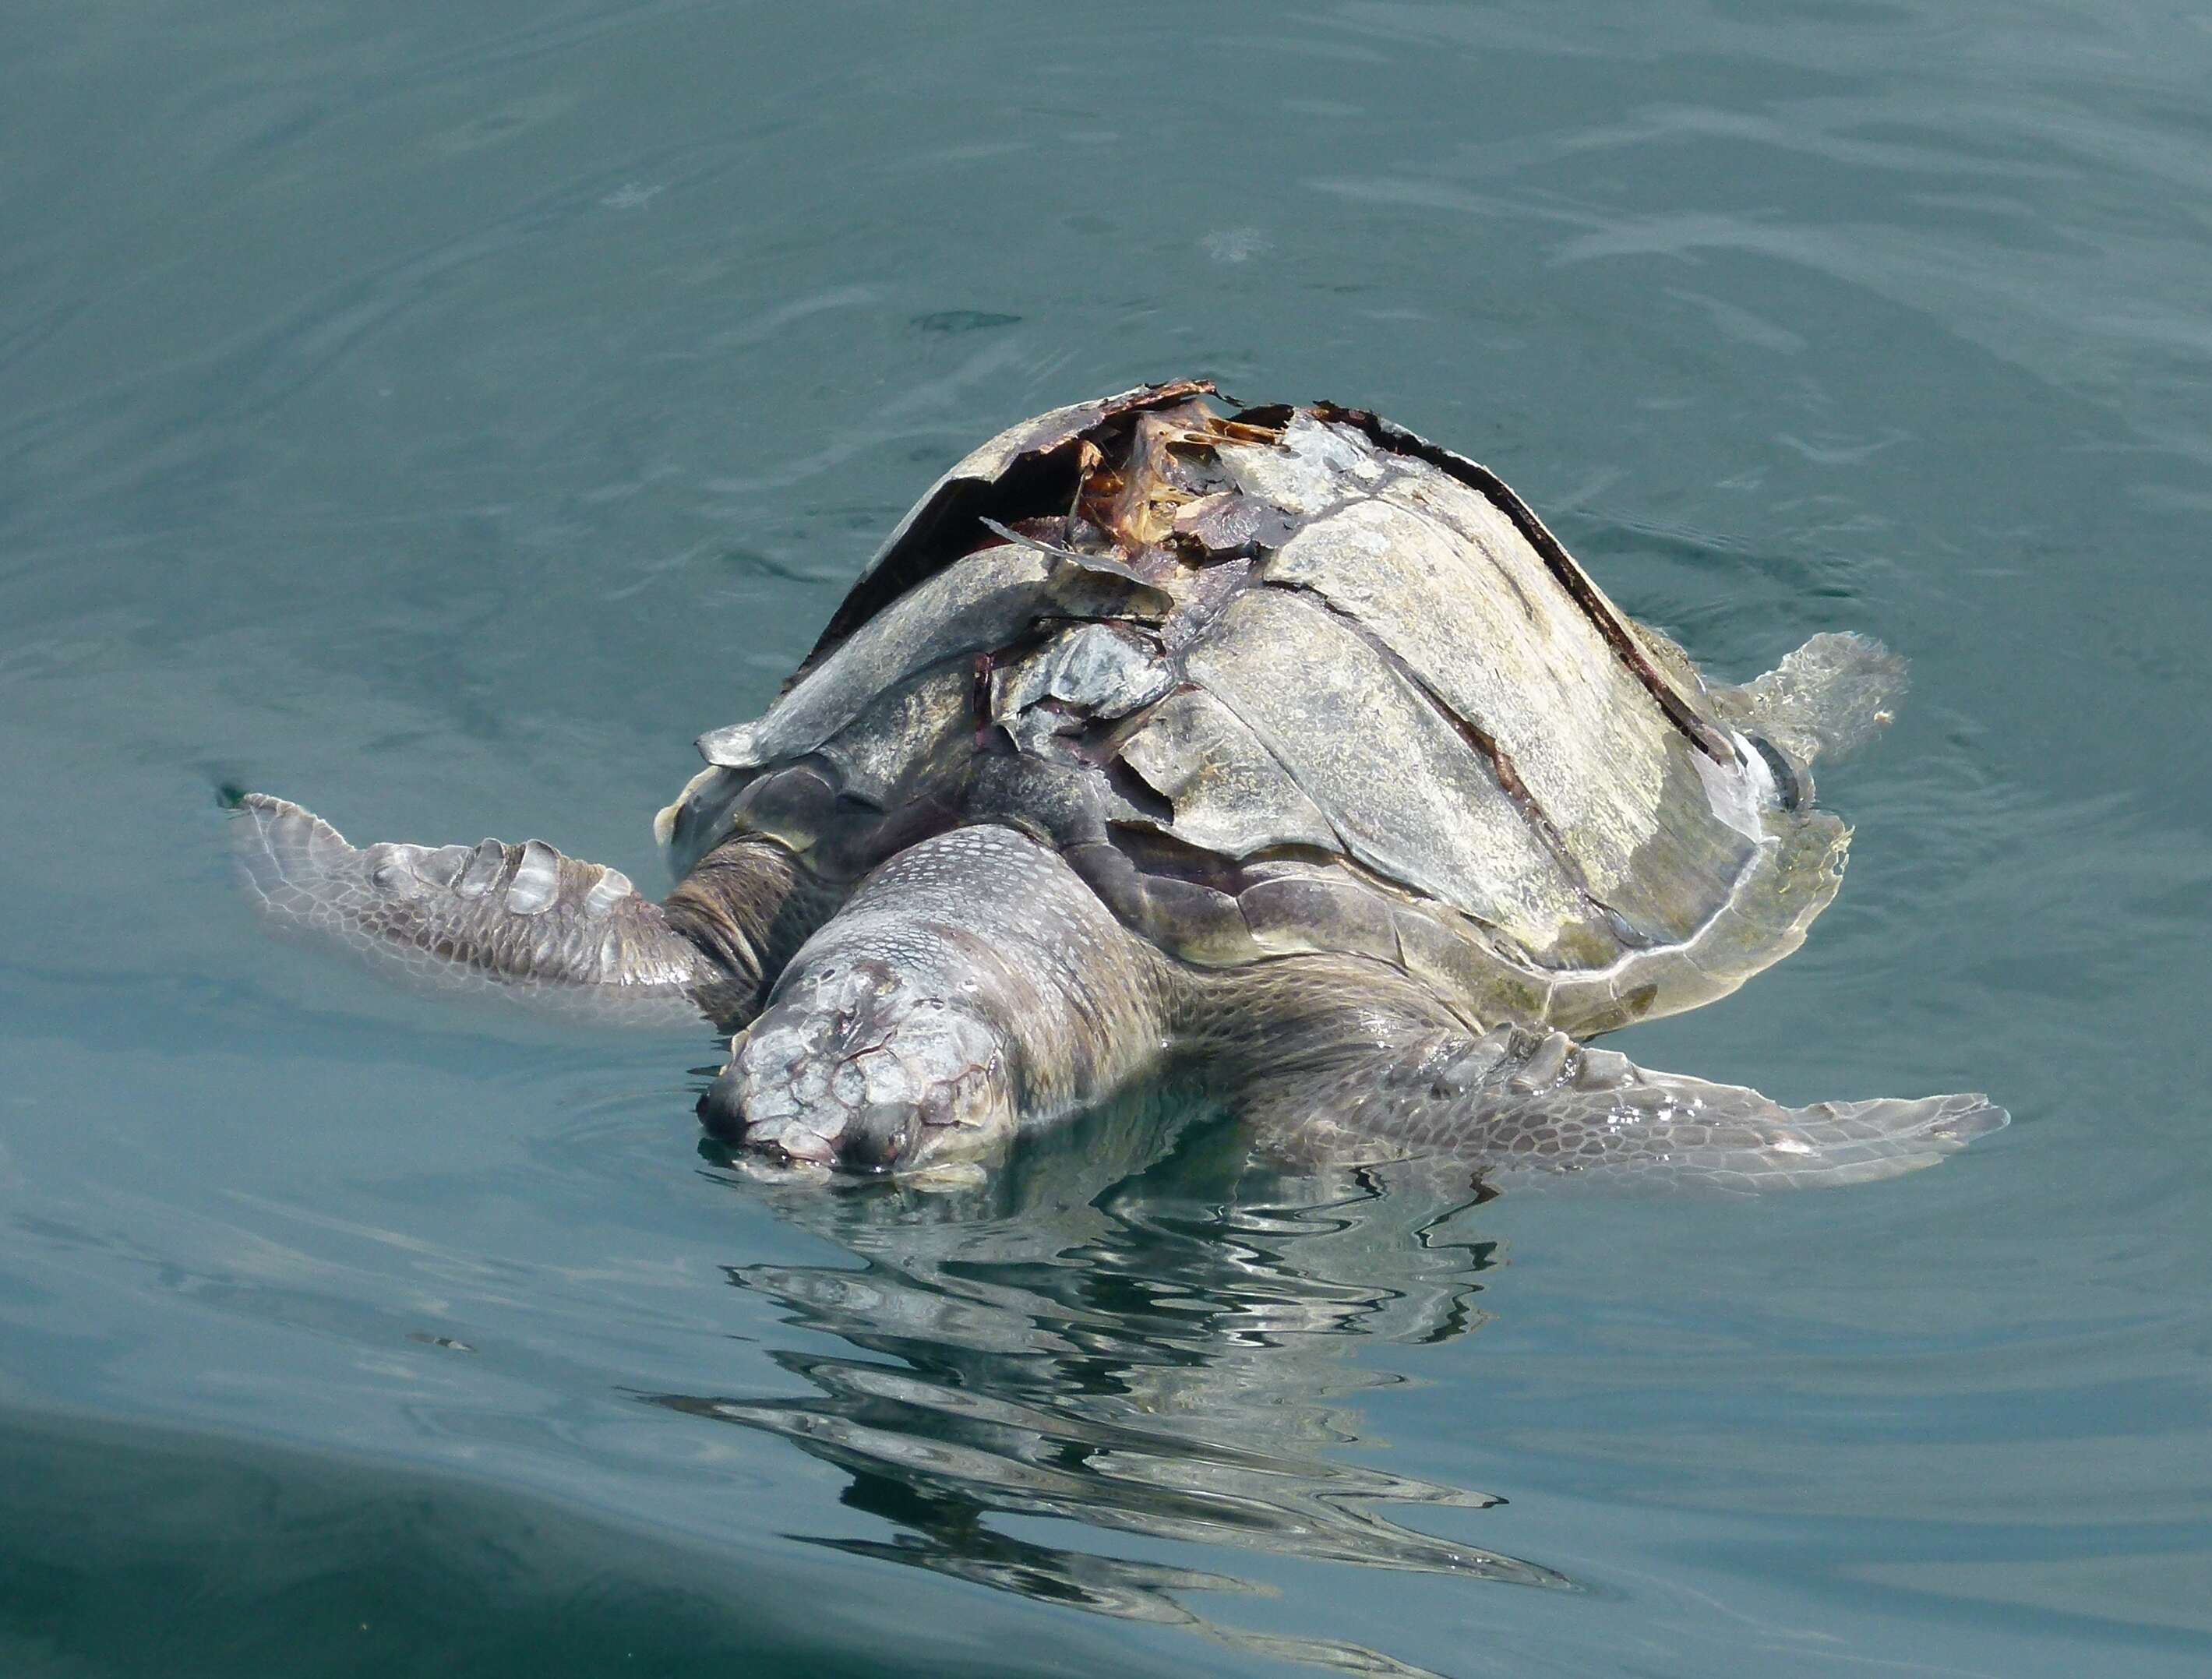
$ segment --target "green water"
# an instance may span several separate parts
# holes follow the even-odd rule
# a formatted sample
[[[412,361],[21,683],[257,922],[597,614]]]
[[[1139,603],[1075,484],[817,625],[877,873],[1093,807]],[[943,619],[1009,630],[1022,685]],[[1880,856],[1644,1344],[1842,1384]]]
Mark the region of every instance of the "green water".
[[[1165,1673],[2186,1675],[2212,1669],[2212,1120],[2205,1092],[2212,488],[2212,28],[2201,8],[2135,0],[986,7],[115,2],[0,14],[0,1670],[9,1675]],[[1861,1190],[1739,1203],[1516,1198],[1460,1209],[1367,1183],[1240,1176],[1225,1138],[1146,1111],[1104,1116],[1034,1152],[987,1198],[824,1201],[741,1183],[696,1148],[706,1037],[591,1038],[416,1001],[258,937],[228,877],[216,789],[232,782],[299,798],[362,839],[536,836],[654,880],[648,818],[692,770],[691,736],[757,711],[906,502],[972,441],[1043,406],[1189,372],[1249,400],[1325,396],[1374,407],[1493,465],[1544,512],[1614,597],[1739,678],[1822,628],[1875,633],[1913,660],[1915,692],[1881,748],[1822,781],[1860,832],[1845,891],[1802,953],[1730,1001],[1615,1040],[1642,1062],[1814,1098],[1986,1087],[2016,1123],[1938,1171]]]

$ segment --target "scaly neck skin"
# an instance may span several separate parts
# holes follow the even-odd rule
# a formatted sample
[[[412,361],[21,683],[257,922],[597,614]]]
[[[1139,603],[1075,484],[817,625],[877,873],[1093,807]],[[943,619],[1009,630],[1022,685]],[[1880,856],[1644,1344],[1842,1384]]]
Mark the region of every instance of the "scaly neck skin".
[[[836,910],[846,894],[842,887],[823,881],[784,845],[759,836],[748,836],[726,841],[706,855],[663,903],[670,926],[707,953],[726,978],[695,991],[695,1000],[722,1031],[737,1031],[757,1015],[769,991],[799,947]]]
[[[789,964],[766,1012],[734,1047],[732,1062],[703,1098],[700,1114],[713,1134],[776,1159],[875,1170],[969,1162],[1003,1153],[1020,1125],[1059,1116],[1104,1098],[1157,1065],[1176,977],[1157,948],[1127,930],[1056,850],[1003,824],[958,827],[915,844],[876,869]]]

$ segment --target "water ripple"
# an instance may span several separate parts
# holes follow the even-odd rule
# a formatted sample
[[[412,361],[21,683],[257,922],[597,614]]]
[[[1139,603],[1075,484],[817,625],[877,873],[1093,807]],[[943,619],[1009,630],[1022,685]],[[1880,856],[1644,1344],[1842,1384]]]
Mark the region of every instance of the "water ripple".
[[[1489,1511],[1501,1498],[1323,1454],[1358,1444],[1364,1424],[1343,1396],[1399,1378],[1354,1354],[1361,1341],[1420,1342],[1456,1337],[1483,1321],[1472,1303],[1493,1246],[1448,1233],[1459,1210],[1369,1172],[1328,1182],[1248,1177],[1218,1200],[1196,1193],[1177,1160],[1085,1200],[1063,1163],[1036,1173],[1030,1192],[985,1191],[996,1203],[930,1208],[909,1194],[799,1199],[781,1209],[856,1256],[860,1267],[754,1263],[727,1268],[730,1284],[775,1302],[794,1327],[835,1337],[866,1357],[780,1348],[772,1358],[813,1391],[771,1396],[660,1392],[642,1396],[668,1409],[780,1436],[854,1476],[843,1502],[884,1516],[902,1531],[887,1542],[817,1535],[814,1542],[1111,1615],[1183,1624],[1234,1642],[1249,1641],[1190,1609],[1186,1593],[1257,1589],[1218,1571],[1162,1566],[1007,1533],[990,1518],[1021,1517],[1229,1550],[1558,1589],[1571,1583],[1550,1566],[1404,1524],[1378,1506]],[[1360,1672],[1416,1672],[1359,1646],[1271,1638],[1270,1651]]]

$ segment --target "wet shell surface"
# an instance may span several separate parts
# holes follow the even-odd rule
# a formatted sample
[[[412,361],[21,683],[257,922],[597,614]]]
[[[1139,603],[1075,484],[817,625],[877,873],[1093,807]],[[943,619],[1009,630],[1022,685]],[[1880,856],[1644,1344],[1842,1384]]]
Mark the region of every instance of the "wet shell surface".
[[[1765,749],[1725,726],[1686,658],[1616,609],[1518,498],[1490,472],[1367,413],[1323,405],[1218,411],[1204,384],[1186,381],[1057,411],[1010,429],[964,459],[920,502],[851,592],[792,684],[764,716],[701,737],[708,766],[659,822],[678,872],[732,833],[771,836],[830,879],[855,879],[918,838],[968,822],[1005,822],[1056,846],[1123,922],[1187,963],[1224,967],[1322,950],[1402,967],[1473,1021],[1532,1020],[1581,1034],[1709,1001],[1792,947],[1835,890],[1846,831],[1783,794]]]

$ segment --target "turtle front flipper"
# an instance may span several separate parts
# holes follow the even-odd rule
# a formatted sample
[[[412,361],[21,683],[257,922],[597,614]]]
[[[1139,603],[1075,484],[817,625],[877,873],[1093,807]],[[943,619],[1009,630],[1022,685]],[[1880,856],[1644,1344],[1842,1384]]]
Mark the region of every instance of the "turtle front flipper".
[[[1411,1030],[1382,1046],[1341,1053],[1324,1065],[1285,1066],[1257,1082],[1243,1108],[1261,1126],[1263,1146],[1294,1156],[1431,1159],[1468,1170],[1472,1182],[1508,1187],[1603,1185],[1703,1188],[1740,1194],[1864,1183],[1929,1166],[2008,1122],[2008,1114],[1980,1094],[1832,1102],[1787,1108],[1748,1088],[1643,1069],[1613,1050],[1585,1048],[1555,1031],[1503,1026],[1480,1036]]]
[[[566,857],[540,841],[428,848],[387,842],[356,849],[327,822],[283,800],[249,793],[234,806],[234,854],[263,915],[274,928],[341,946],[390,976],[440,989],[480,989],[525,996],[614,1019],[672,1025],[719,1013],[714,1001],[731,977],[618,871]]]

